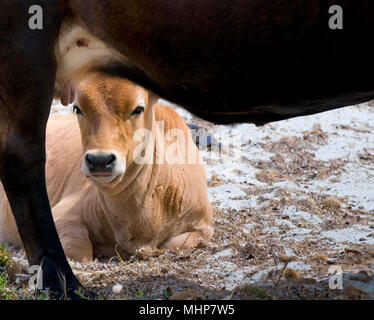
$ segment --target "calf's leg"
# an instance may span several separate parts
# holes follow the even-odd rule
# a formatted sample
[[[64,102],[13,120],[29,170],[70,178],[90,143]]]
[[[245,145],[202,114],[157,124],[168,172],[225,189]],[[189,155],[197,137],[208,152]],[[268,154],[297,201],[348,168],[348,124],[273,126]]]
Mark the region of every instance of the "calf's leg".
[[[160,247],[160,249],[188,249],[193,248],[199,245],[199,243],[203,240],[207,241],[210,240],[211,235],[209,234],[208,236],[204,234],[204,235],[200,232],[197,231],[193,232],[186,232],[179,235],[173,237],[165,241]]]
[[[65,251],[66,256],[79,262],[89,262],[93,261],[93,249],[92,244],[88,236],[88,231],[85,227],[77,225],[71,225],[68,233],[73,232],[73,235],[67,234],[64,237],[59,231],[61,242]]]
[[[75,219],[62,219],[56,219],[56,225],[61,242],[66,256],[77,261],[82,262],[89,262],[93,261],[93,247],[91,242],[89,238],[89,232],[87,228],[78,221],[75,221]]]

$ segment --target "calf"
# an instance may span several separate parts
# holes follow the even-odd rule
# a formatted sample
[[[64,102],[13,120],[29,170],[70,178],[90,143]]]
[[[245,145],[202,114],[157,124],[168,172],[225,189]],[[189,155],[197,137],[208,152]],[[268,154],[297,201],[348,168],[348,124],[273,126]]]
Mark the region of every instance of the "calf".
[[[212,233],[211,223],[212,209],[207,197],[205,172],[188,128],[178,114],[168,107],[154,104],[155,100],[148,91],[126,80],[106,77],[100,74],[94,74],[80,84],[74,111],[76,115],[58,115],[50,118],[47,128],[47,187],[55,223],[66,255],[78,261],[91,261],[95,255],[114,256],[116,246],[121,255],[132,254],[138,249],[173,248],[190,248],[197,245],[201,239],[210,240]],[[0,195],[0,241],[22,245],[4,190]]]

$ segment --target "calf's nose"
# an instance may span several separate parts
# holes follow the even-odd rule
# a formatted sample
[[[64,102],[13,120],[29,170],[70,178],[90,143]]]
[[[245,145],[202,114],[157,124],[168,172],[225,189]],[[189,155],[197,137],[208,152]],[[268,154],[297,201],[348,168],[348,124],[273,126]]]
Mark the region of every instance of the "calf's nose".
[[[115,167],[116,157],[114,154],[100,155],[91,154],[87,153],[85,157],[86,164],[91,173],[96,174],[107,174],[111,173],[114,167]]]

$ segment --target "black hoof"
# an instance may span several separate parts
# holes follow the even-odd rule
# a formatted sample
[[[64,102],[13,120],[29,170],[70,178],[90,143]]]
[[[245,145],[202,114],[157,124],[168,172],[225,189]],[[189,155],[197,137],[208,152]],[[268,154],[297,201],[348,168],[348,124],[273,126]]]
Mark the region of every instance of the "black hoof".
[[[96,294],[83,288],[79,281],[74,275],[68,263],[62,263],[58,264],[52,259],[45,256],[41,265],[42,267],[42,283],[38,283],[38,291],[39,297],[44,296],[47,298],[55,300],[91,300],[96,298]]]
[[[40,297],[52,300],[95,300],[97,299],[97,295],[93,292],[82,287],[80,287],[75,289],[71,288],[64,290],[66,291],[54,292],[50,290],[38,290],[38,297]]]

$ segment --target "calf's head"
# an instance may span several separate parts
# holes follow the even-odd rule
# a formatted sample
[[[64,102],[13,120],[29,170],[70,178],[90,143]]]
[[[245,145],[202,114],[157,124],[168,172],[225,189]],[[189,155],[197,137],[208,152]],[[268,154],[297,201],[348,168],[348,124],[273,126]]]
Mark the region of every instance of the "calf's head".
[[[153,114],[152,106],[154,101],[153,95],[144,89],[127,80],[113,77],[107,77],[100,74],[94,74],[79,84],[73,112],[77,115],[80,128],[83,151],[82,172],[99,183],[109,183],[124,175],[126,169],[133,161],[133,150],[139,142],[134,140],[134,133],[139,129],[150,128],[152,124]]]

